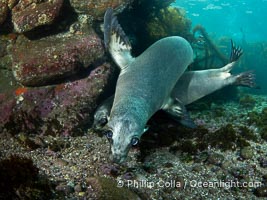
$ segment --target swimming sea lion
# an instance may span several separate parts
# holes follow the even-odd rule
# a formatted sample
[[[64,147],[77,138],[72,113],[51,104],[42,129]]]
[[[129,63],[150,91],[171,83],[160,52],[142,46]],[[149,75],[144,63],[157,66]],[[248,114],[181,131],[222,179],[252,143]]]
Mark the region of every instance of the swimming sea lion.
[[[111,144],[112,159],[114,162],[121,163],[126,159],[130,147],[136,145],[144,132],[146,124],[150,117],[156,112],[161,109],[167,109],[174,114],[178,111],[176,107],[181,104],[175,99],[171,98],[171,93],[176,83],[187,67],[193,60],[193,51],[190,45],[184,38],[176,36],[168,37],[161,39],[153,44],[139,56],[135,58],[132,57],[130,52],[131,48],[130,44],[113,13],[112,9],[108,9],[105,14],[104,21],[104,35],[105,45],[109,50],[111,55],[121,70],[117,81],[114,100],[110,114],[110,118],[105,128],[105,133]]]
[[[251,71],[245,72],[235,75],[231,74],[230,72],[235,65],[237,61],[241,56],[243,52],[240,47],[235,47],[231,40],[231,50],[230,63],[223,67],[218,69],[201,70],[193,71],[188,71],[183,74],[175,85],[171,95],[174,99],[177,98],[182,102],[182,105],[187,105],[199,99],[220,89],[227,86],[232,85],[243,86],[253,88],[257,85],[254,82],[254,75]],[[114,97],[115,96],[111,96],[102,103],[97,109],[94,116],[94,121],[93,128],[102,128],[108,121]],[[174,115],[175,119],[180,122],[184,119],[178,117],[180,116]],[[168,109],[164,111],[168,113]]]

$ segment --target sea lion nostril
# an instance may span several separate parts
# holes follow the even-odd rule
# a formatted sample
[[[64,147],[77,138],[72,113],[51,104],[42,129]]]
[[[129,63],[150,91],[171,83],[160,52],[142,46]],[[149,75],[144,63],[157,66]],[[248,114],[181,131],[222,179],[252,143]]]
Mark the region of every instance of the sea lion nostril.
[[[99,124],[102,126],[106,125],[108,121],[106,117],[104,117],[99,120]]]
[[[105,131],[104,133],[108,139],[111,139],[113,135],[113,132],[110,130]]]
[[[131,144],[132,146],[136,146],[139,142],[139,139],[137,137],[133,137],[131,140]]]

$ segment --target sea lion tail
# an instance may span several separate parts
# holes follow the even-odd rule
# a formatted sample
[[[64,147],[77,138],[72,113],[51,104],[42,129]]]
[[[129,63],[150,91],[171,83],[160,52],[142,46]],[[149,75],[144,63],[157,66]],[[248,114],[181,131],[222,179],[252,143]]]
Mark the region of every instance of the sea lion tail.
[[[256,85],[255,80],[255,75],[253,71],[246,71],[248,72],[244,72],[239,74],[235,76],[236,78],[236,80],[234,84],[240,86],[248,87],[251,88],[260,89],[260,87]]]
[[[104,18],[104,40],[105,48],[108,49],[114,61],[122,70],[133,60],[133,58],[131,54],[131,45],[126,35],[118,22],[117,17],[115,16],[112,8],[108,8],[106,11]]]

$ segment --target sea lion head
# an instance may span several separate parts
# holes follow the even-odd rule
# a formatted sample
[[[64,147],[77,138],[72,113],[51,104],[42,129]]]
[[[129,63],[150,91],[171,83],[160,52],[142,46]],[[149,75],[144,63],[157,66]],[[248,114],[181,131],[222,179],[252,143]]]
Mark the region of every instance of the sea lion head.
[[[108,114],[109,114],[107,109],[103,107],[104,108],[100,107],[102,108],[98,109],[94,115],[94,117],[93,128],[97,130],[102,128],[107,124],[108,120]]]
[[[116,163],[120,164],[124,162],[126,159],[129,151],[131,147],[137,146],[140,140],[141,135],[144,133],[144,128],[140,127],[135,121],[128,118],[118,117],[120,118],[113,119],[110,121],[108,123],[104,128],[104,133],[110,142],[112,156],[111,154],[111,160]]]

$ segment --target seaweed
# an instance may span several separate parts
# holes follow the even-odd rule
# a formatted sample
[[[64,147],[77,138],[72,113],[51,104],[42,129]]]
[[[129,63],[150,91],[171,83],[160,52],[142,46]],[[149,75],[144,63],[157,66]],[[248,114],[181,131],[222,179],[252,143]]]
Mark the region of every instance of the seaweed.
[[[219,149],[223,151],[231,150],[235,150],[238,148],[250,147],[249,140],[257,141],[258,137],[249,129],[247,127],[241,126],[236,127],[232,124],[228,124],[220,128],[215,131],[211,131],[203,126],[199,126],[194,129],[189,129],[185,127],[181,126],[174,122],[165,115],[161,113],[157,113],[149,123],[150,127],[149,131],[143,135],[141,144],[140,145],[141,156],[140,157],[141,160],[156,149],[160,147],[169,147],[169,151],[175,154],[180,151],[181,159],[186,162],[191,161],[194,156],[198,156],[202,152],[208,151],[210,148],[214,148]]]
[[[237,139],[238,137],[236,132],[234,128],[231,124],[227,124],[227,125],[214,132],[213,134],[209,134],[207,138],[207,143],[209,143],[212,147],[216,147],[221,149],[224,150],[235,150],[236,148]]]
[[[256,105],[256,101],[253,97],[249,95],[244,95],[246,96],[241,97],[239,101],[239,103],[242,107],[251,109],[252,108]]]
[[[260,113],[253,111],[248,113],[248,124],[252,125],[253,124],[259,127],[260,131],[260,134],[261,138],[267,141],[267,107],[264,107]]]
[[[191,21],[188,20],[185,16],[185,15],[180,9],[172,7],[166,7],[168,8],[161,9],[156,17],[151,19],[147,22],[147,31],[149,35],[150,39],[150,40],[155,41],[164,37],[176,35],[184,36],[182,37],[186,38],[190,38],[191,36],[190,31],[191,25]]]
[[[156,41],[164,37],[169,36],[178,35],[185,38],[190,41],[194,40],[191,31],[191,21],[185,17],[184,13],[180,8],[175,8],[168,6],[175,1],[171,0],[164,1],[156,0],[135,0],[131,6],[118,16],[120,23],[130,40],[132,44],[133,48],[133,54],[138,55]]]
[[[240,126],[239,128],[240,134],[242,137],[248,140],[256,141],[258,140],[257,136],[253,133],[254,132],[245,126]]]
[[[261,138],[267,141],[267,126],[264,126],[261,130],[260,132]]]
[[[204,27],[200,25],[198,25],[194,27],[193,32],[194,37],[198,31],[201,35],[205,43],[204,46],[205,57],[201,59],[197,59],[193,62],[196,64],[196,63],[204,61],[205,63],[205,69],[211,68],[209,67],[212,66],[214,57],[217,57],[221,61],[223,65],[226,65],[229,61],[229,60],[218,48],[213,42],[206,31]],[[210,59],[210,63],[208,63],[209,57]]]

